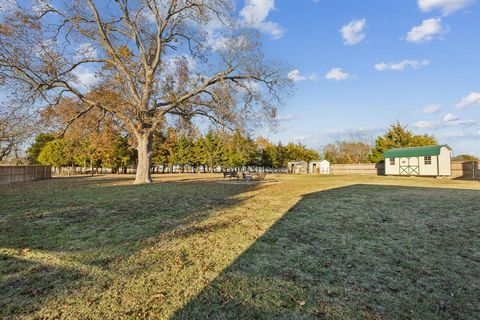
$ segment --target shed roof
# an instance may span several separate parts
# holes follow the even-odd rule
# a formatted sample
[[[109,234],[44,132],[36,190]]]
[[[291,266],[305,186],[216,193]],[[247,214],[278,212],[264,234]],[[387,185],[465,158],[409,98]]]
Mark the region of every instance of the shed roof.
[[[412,147],[406,148],[402,148],[392,149],[387,151],[383,153],[384,158],[410,157],[421,156],[434,156],[439,155],[442,147],[446,147],[450,150],[452,149],[447,145],[434,145],[432,146]]]

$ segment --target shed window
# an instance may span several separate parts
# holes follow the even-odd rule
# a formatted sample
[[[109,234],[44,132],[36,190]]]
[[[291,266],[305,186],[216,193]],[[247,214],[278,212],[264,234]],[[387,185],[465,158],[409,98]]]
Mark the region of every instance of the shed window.
[[[390,165],[395,165],[395,158],[389,158]]]
[[[424,159],[424,164],[426,165],[430,165],[432,164],[432,160],[431,156],[425,156]]]

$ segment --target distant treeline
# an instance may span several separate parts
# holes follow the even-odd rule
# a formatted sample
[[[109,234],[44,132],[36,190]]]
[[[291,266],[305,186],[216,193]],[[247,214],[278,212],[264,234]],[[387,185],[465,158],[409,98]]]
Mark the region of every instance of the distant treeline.
[[[210,130],[204,134],[185,134],[179,133],[173,128],[169,128],[164,132],[156,134],[153,139],[152,154],[153,164],[151,170],[155,172],[173,172],[175,167],[178,172],[192,171],[211,172],[219,168],[223,170],[232,169],[261,168],[278,169],[285,168],[290,160],[300,160],[309,161],[320,158],[319,153],[301,144],[290,143],[286,145],[279,143],[275,144],[264,138],[253,139],[239,131],[229,132],[222,130]],[[115,132],[108,134],[102,133],[84,138],[55,138],[55,135],[46,133],[38,135],[27,152],[30,163],[47,164],[57,167],[81,167],[92,170],[99,168],[110,168],[112,172],[125,172],[136,163],[137,157],[136,149],[131,146],[129,137]]]

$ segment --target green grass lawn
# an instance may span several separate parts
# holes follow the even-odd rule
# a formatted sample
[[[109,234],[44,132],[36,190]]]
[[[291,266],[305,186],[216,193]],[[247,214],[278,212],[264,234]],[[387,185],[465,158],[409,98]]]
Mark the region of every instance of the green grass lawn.
[[[184,319],[398,319],[478,319],[480,306],[480,183],[420,178],[367,177],[269,176],[265,183],[253,184],[230,182],[213,175],[167,175],[156,177],[154,185],[131,185],[132,176],[62,178],[22,185],[0,187],[0,318],[27,319],[131,319],[135,318]]]

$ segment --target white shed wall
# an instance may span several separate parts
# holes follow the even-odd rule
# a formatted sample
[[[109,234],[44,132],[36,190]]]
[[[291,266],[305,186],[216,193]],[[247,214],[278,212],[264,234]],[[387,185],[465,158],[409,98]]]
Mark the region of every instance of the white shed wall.
[[[330,174],[330,162],[326,160],[322,160],[320,164],[320,173],[323,174]]]
[[[440,150],[439,161],[439,175],[444,176],[450,176],[451,174],[451,152],[448,148],[444,147],[443,146]]]
[[[385,174],[388,175],[398,175],[400,172],[399,165],[400,167],[400,162],[399,158],[395,158],[395,164],[393,165],[390,164],[390,158],[386,158],[388,159],[385,159]]]
[[[423,156],[419,157],[419,169],[420,174],[418,175],[427,176],[437,176],[438,174],[437,160],[437,156],[431,156],[431,164],[425,164],[425,158],[426,157]]]
[[[329,174],[330,172],[330,164],[328,161],[324,160],[320,161],[311,161],[309,164],[309,168],[308,172],[311,174]]]

